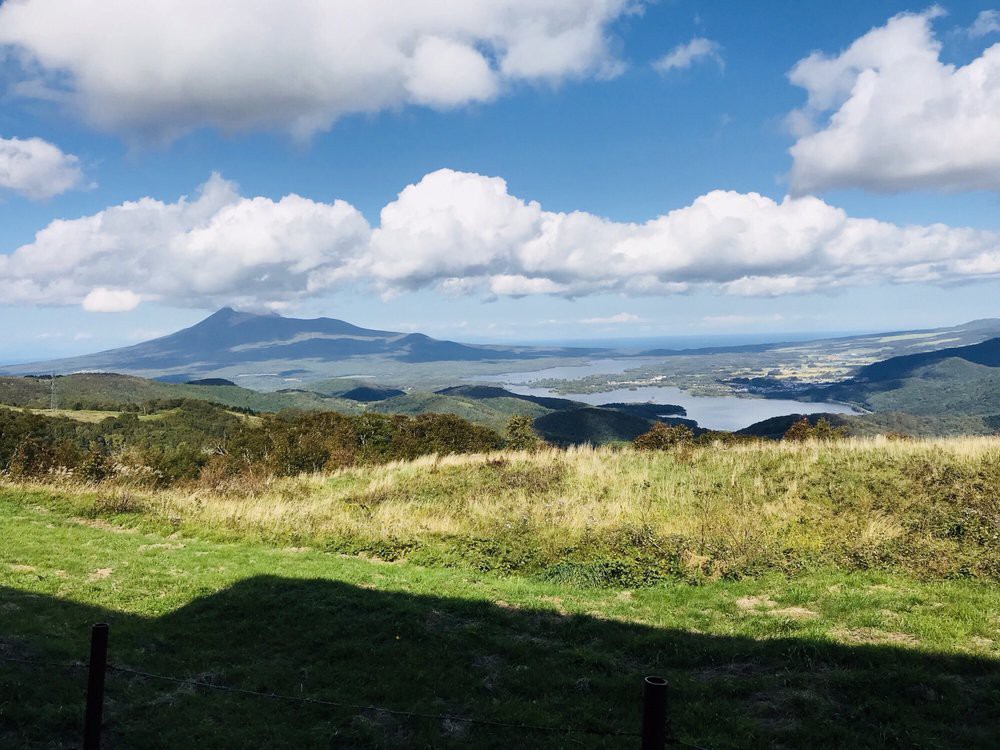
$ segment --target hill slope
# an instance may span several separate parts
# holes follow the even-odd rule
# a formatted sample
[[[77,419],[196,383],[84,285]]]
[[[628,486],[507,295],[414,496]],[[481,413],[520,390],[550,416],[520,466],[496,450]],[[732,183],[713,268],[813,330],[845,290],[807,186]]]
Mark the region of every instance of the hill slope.
[[[0,403],[18,407],[47,408],[51,405],[54,391],[56,407],[66,409],[116,408],[124,404],[135,404],[147,401],[184,398],[208,401],[226,406],[245,408],[265,412],[287,409],[338,411],[351,414],[359,411],[358,403],[349,400],[329,397],[306,391],[264,393],[233,385],[223,386],[165,383],[127,375],[107,373],[82,373],[56,377],[54,382],[49,378],[15,377],[0,377]]]
[[[653,423],[649,420],[617,411],[595,407],[586,407],[577,409],[557,411],[533,420],[535,429],[543,439],[556,445],[571,445],[584,443],[601,444],[612,442],[629,441],[649,430]]]
[[[949,415],[994,414],[1000,411],[1000,337],[974,345],[951,348],[892,358],[861,368],[856,376],[841,383],[810,390],[806,395],[817,400],[836,400],[859,404],[873,412],[900,411],[918,415]]]
[[[893,414],[909,415],[920,420],[918,434],[994,433],[1000,428],[1000,339],[995,338],[974,345],[950,348],[891,358],[861,368],[855,377],[833,385],[809,390],[802,395],[809,399],[852,403],[877,414],[857,418],[864,422],[885,422],[875,417]]]
[[[870,383],[883,382],[902,378],[912,375],[916,371],[942,362],[949,359],[956,359],[993,368],[1000,367],[1000,338],[993,338],[983,342],[967,346],[947,348],[891,358],[860,368],[853,381]]]

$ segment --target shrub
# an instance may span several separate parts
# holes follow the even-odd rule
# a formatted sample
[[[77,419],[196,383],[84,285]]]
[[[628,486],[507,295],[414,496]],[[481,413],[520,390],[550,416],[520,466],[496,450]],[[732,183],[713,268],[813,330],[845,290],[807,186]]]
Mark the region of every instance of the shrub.
[[[634,438],[633,443],[634,447],[639,450],[668,450],[681,445],[689,445],[693,440],[693,434],[690,428],[684,425],[676,425],[672,426],[657,422],[646,432]]]
[[[525,415],[515,415],[510,417],[506,425],[505,438],[506,447],[512,450],[523,451],[531,451],[536,450],[542,446],[543,442],[534,431],[532,418]]]
[[[139,514],[146,510],[146,504],[141,500],[135,497],[130,493],[126,491],[117,494],[100,496],[95,498],[87,513],[91,517],[97,518],[101,516],[114,515]]]
[[[88,481],[97,482],[103,481],[111,475],[112,471],[112,467],[108,457],[104,453],[97,451],[91,451],[83,460],[80,465],[79,470],[80,475]]]
[[[835,427],[825,418],[820,418],[812,425],[807,415],[803,417],[791,425],[785,433],[782,439],[792,441],[803,441],[811,439],[818,440],[835,440],[846,436],[846,429],[842,426]]]

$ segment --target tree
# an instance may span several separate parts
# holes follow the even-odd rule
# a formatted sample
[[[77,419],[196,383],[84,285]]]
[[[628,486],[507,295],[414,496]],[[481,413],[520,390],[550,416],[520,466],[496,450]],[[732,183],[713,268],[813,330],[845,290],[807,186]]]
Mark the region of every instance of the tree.
[[[846,434],[846,429],[842,426],[835,427],[824,417],[819,418],[814,425],[810,424],[809,418],[804,416],[791,425],[785,433],[782,439],[793,441],[804,441],[810,439],[828,441],[843,438]]]
[[[784,440],[801,442],[812,438],[812,428],[807,417],[803,415],[800,419],[793,423],[786,431],[783,436]]]
[[[512,450],[536,450],[541,446],[542,442],[535,432],[531,417],[524,415],[515,415],[510,417],[506,425],[505,438],[506,447]]]
[[[690,444],[693,440],[693,432],[685,425],[668,425],[657,421],[648,431],[634,438],[633,445],[637,450],[667,450],[683,444]]]

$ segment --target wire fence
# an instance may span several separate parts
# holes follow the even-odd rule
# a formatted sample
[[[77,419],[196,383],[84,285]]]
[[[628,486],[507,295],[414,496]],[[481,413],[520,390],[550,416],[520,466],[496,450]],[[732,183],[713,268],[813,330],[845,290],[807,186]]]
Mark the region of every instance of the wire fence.
[[[439,714],[404,710],[375,705],[259,691],[216,683],[203,679],[185,678],[154,673],[117,665],[94,657],[95,640],[98,625],[92,635],[92,659],[88,662],[59,662],[0,655],[0,661],[40,668],[87,671],[89,677],[83,750],[99,750],[105,674],[120,675],[266,700],[381,713],[394,716],[442,722],[447,721],[523,733],[562,735],[587,735],[611,738],[628,738],[640,740],[643,750],[659,749],[671,746],[702,750],[706,749],[673,736],[666,712],[666,680],[652,677],[644,679],[643,728],[638,732],[565,726],[552,726],[470,717],[452,714]],[[98,649],[99,653],[106,653],[107,626],[104,630],[104,650]],[[95,691],[95,678],[100,683]]]

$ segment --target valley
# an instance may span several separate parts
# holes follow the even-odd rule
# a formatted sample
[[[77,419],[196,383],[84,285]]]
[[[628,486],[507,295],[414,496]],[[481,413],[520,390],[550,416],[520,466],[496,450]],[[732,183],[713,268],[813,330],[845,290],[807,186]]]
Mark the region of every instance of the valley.
[[[0,367],[0,403],[79,409],[159,398],[193,398],[260,412],[298,409],[356,414],[368,411],[399,414],[450,413],[499,431],[511,415],[523,414],[537,420],[559,410],[638,402],[684,407],[673,415],[693,420],[702,428],[735,431],[784,414],[845,414],[843,424],[856,434],[870,434],[889,419],[904,432],[915,434],[989,434],[1000,421],[1000,403],[993,404],[994,361],[963,360],[963,365],[926,364],[940,369],[936,376],[854,385],[855,377],[879,363],[955,350],[982,344],[1000,333],[1000,320],[982,320],[948,328],[767,344],[751,344],[675,350],[653,349],[641,351],[594,347],[469,345],[422,336],[367,329],[329,318],[306,320],[237,312],[225,307],[189,329],[129,347],[71,359]],[[560,442],[598,442],[632,438],[647,419],[591,411],[575,420],[577,428],[556,427]],[[475,383],[493,384],[506,392],[472,396]],[[563,398],[556,408],[530,399],[539,397]],[[55,382],[38,377],[74,373]]]
[[[0,675],[0,745],[53,748],[73,743],[79,688],[74,675],[90,622],[110,622],[117,672],[109,672],[106,736],[124,747],[229,746],[271,736],[275,747],[307,747],[319,742],[361,747],[564,747],[567,724],[582,747],[633,747],[637,684],[646,673],[668,677],[677,736],[705,748],[837,746],[875,749],[889,736],[906,745],[992,747],[999,645],[997,528],[1000,341],[990,323],[940,331],[675,353],[423,343],[419,352],[394,334],[364,333],[379,353],[342,356],[341,321],[299,321],[221,312],[191,330],[82,362],[113,364],[125,372],[71,372],[81,361],[15,367],[0,377],[0,568]],[[287,346],[266,332],[278,326],[315,356],[306,360],[243,360],[244,352]]]

